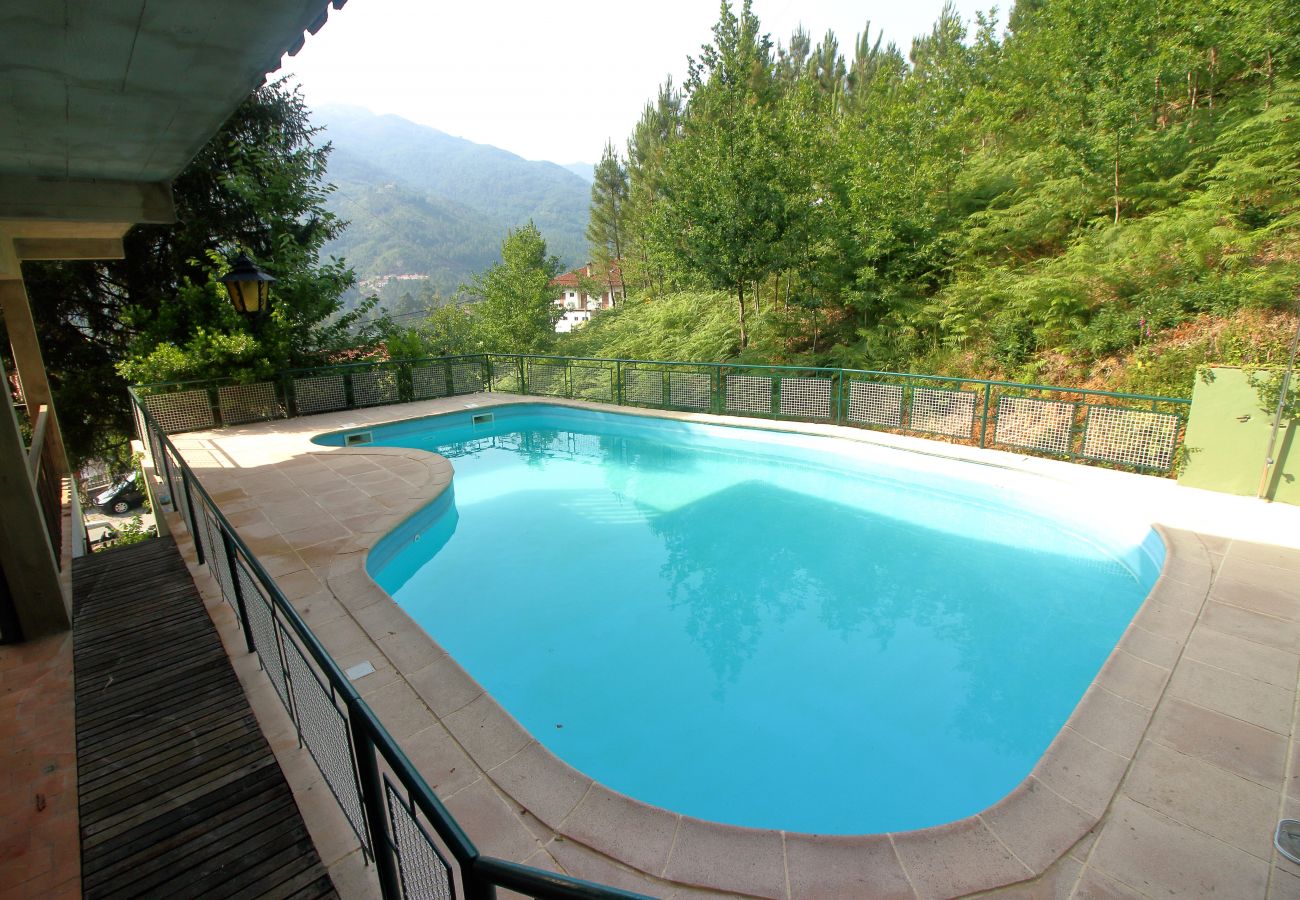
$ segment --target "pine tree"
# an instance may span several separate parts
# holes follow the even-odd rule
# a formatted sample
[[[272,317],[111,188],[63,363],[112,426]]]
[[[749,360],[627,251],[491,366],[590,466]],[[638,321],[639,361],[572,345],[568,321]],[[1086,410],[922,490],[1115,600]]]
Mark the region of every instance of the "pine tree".
[[[607,142],[601,160],[595,168],[587,238],[590,243],[593,260],[600,272],[605,273],[611,295],[614,290],[613,274],[616,261],[621,265],[626,237],[625,220],[629,193],[628,172],[612,142]]]

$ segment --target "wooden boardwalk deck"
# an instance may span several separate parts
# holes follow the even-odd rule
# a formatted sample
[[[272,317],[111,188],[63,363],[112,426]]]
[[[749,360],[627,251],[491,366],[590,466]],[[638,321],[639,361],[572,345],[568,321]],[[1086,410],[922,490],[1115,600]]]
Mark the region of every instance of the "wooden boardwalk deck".
[[[337,895],[312,843],[288,785],[251,710],[219,638],[172,539],[163,538],[74,560],[74,646],[78,782],[84,897],[332,897]]]

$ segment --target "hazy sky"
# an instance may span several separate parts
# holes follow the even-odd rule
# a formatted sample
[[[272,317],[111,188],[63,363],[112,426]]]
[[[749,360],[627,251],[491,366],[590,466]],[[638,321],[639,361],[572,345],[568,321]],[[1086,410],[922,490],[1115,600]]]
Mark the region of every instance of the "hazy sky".
[[[669,73],[679,85],[686,74],[686,58],[710,40],[720,5],[710,0],[660,0],[649,4],[622,0],[470,0],[352,0],[341,10],[331,10],[328,24],[293,58],[286,57],[283,71],[297,76],[310,106],[341,102],[403,117],[473,141],[502,147],[526,158],[566,163],[596,161],[609,137],[621,148],[647,101]],[[846,57],[867,21],[906,52],[914,35],[930,31],[944,0],[753,0],[763,30],[783,44],[800,22],[817,42],[828,27],[834,30]],[[992,3],[956,0],[956,6],[966,22]]]

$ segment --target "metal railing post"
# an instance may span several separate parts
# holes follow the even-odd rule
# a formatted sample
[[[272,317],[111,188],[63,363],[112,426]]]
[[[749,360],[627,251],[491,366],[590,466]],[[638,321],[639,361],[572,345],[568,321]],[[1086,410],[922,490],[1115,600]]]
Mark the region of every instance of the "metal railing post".
[[[623,386],[622,365],[621,361],[616,361],[615,366],[615,401],[616,405],[623,405]]]
[[[991,398],[991,384],[986,382],[984,386],[983,407],[981,423],[979,445],[982,448],[986,446],[986,440],[987,428]]]
[[[256,649],[253,639],[251,624],[238,575],[238,570],[236,566],[236,552],[232,541],[226,529],[217,524],[220,532],[229,575],[240,621],[246,641],[246,645],[248,653],[255,653]]]
[[[182,483],[188,513],[189,525],[195,549],[197,564],[203,566],[206,562],[204,550],[198,532],[198,526],[190,486],[188,469],[183,467],[181,471]]]
[[[396,860],[388,832],[384,806],[384,792],[372,740],[362,723],[365,718],[354,709],[361,700],[348,698],[347,703],[349,728],[355,753],[364,813],[371,840],[371,846],[382,894],[385,900],[401,900],[402,892]],[[465,884],[467,898],[471,895],[468,879]]]

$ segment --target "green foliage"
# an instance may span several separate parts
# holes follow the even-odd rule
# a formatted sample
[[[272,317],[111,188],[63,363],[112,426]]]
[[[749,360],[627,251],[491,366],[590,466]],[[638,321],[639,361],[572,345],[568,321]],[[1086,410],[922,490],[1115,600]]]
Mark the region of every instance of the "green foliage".
[[[845,61],[832,34],[815,46],[803,29],[775,49],[746,3],[737,15],[727,3],[681,95],[665,84],[628,141],[625,271],[649,302],[701,286],[733,294],[738,341],[718,351],[751,359],[1058,378],[1187,395],[1198,364],[1252,357],[1274,339],[1251,331],[1273,320],[1243,313],[1285,309],[1296,299],[1300,268],[1300,6],[1287,0],[1238,0],[1189,6],[1172,0],[1041,0],[1016,4],[1005,30],[990,16],[965,24],[950,6],[905,55],[864,29]],[[584,346],[599,354],[602,333],[617,347],[628,344],[612,325],[582,335]],[[686,335],[644,335],[641,346],[681,346]],[[643,328],[675,327],[675,318],[638,313]],[[1216,329],[1216,340],[1188,336]]]
[[[564,313],[554,301],[557,292],[548,283],[562,271],[558,257],[548,255],[546,242],[532,221],[523,227],[509,231],[501,247],[503,260],[475,278],[467,291],[479,298],[473,310],[474,326],[484,348],[490,352],[511,353],[545,353],[552,349],[556,340],[555,325]]]
[[[738,346],[737,324],[726,294],[718,292],[682,292],[657,296],[653,301],[633,300],[595,316],[582,328],[560,337],[557,351],[566,355],[632,359],[697,361],[715,361],[733,356]]]
[[[460,355],[481,352],[483,345],[478,321],[471,308],[448,303],[435,309],[419,324],[412,326],[387,325],[383,339],[389,357],[395,359],[412,359]]]
[[[351,270],[336,260],[320,261],[321,246],[340,231],[344,224],[323,206],[330,187],[323,182],[328,147],[319,145],[300,94],[282,80],[257,89],[172,184],[178,223],[135,227],[124,238],[125,258],[119,262],[32,264],[24,270],[69,449],[74,461],[111,454],[133,429],[125,391],[127,380],[147,381],[232,375],[248,377],[274,369],[315,362],[333,350],[356,344],[355,325],[365,308],[339,319],[340,296],[354,281]],[[236,314],[218,281],[236,250],[244,250],[275,277],[273,315],[252,325]]]

